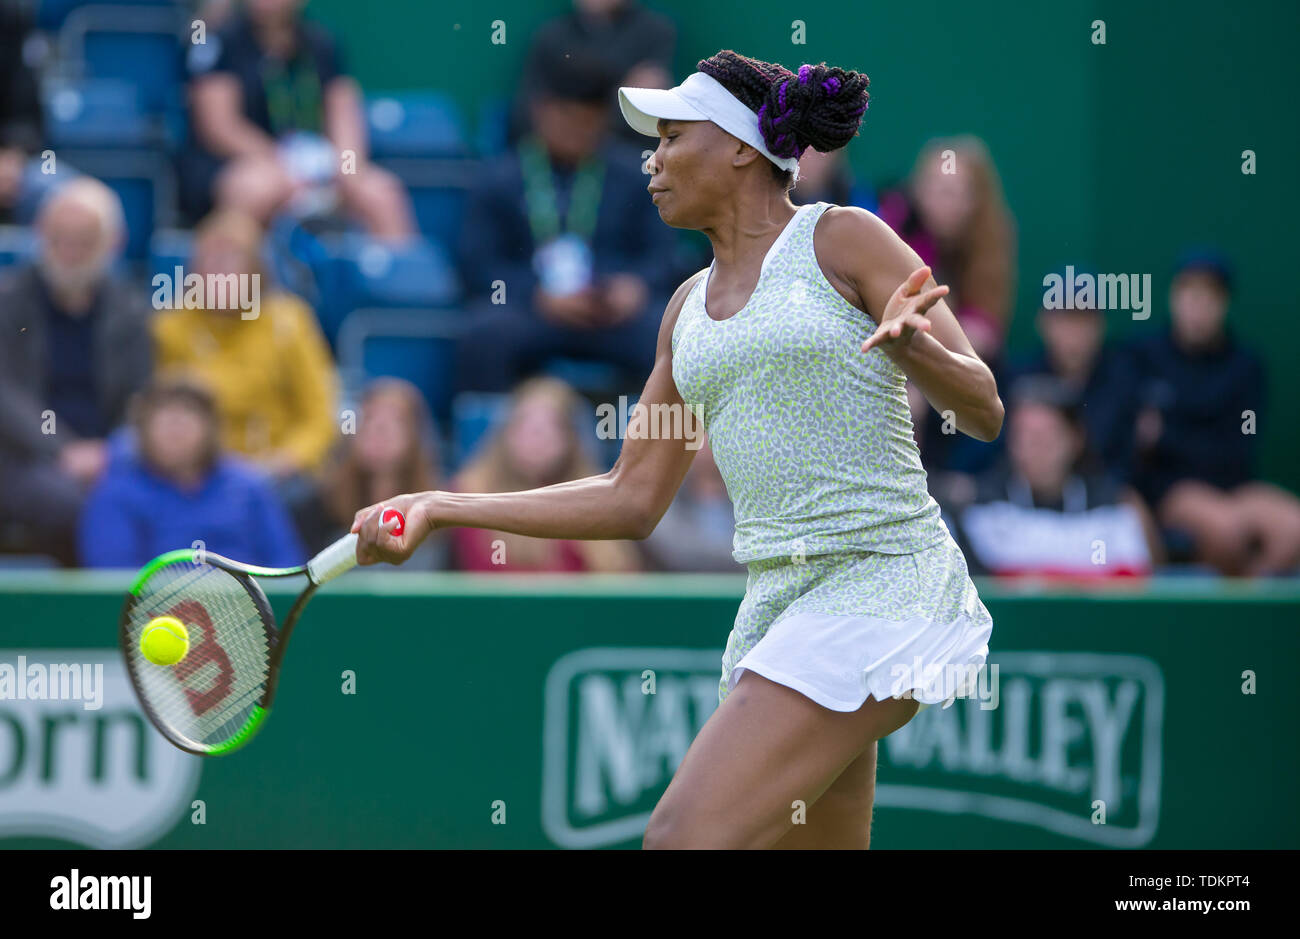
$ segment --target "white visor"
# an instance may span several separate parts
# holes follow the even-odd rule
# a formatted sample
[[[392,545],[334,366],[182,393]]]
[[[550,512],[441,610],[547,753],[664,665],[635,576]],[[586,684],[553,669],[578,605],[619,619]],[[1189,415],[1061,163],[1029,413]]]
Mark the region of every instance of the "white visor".
[[[660,89],[621,87],[618,92],[620,109],[630,126],[641,134],[658,138],[657,120],[711,121],[725,131],[752,146],[780,168],[798,174],[798,158],[774,156],[764,142],[756,114],[715,79],[698,70],[673,89]]]

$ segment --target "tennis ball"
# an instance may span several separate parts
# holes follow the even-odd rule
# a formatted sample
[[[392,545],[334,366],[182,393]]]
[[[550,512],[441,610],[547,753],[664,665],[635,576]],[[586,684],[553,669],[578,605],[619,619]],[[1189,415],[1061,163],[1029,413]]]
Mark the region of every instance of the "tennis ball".
[[[187,629],[181,621],[171,616],[160,616],[151,619],[142,632],[140,644],[142,654],[151,663],[162,666],[172,666],[183,660],[189,650],[189,641]]]

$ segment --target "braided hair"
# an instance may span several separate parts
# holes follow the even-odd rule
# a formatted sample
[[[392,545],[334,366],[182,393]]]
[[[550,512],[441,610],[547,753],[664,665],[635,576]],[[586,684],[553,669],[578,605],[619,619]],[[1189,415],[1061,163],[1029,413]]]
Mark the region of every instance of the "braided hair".
[[[782,66],[741,55],[731,50],[724,50],[711,57],[697,62],[697,69],[715,79],[758,116],[760,131],[769,150],[778,158],[800,157],[809,146],[821,152],[827,152],[844,147],[856,134],[869,101],[867,75],[821,64],[802,64],[796,74]],[[775,175],[789,186],[794,175],[772,164]]]

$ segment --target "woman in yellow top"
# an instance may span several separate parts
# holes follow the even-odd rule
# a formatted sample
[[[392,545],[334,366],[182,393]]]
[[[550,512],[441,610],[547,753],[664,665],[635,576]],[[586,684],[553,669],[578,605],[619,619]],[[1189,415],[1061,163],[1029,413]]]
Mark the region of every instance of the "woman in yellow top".
[[[337,414],[338,380],[329,349],[311,308],[298,297],[283,291],[267,290],[260,263],[263,230],[250,217],[229,211],[217,211],[198,225],[191,262],[180,284],[154,278],[155,306],[170,306],[153,319],[159,371],[180,371],[207,384],[217,399],[223,446],[257,463],[281,479],[317,470],[338,435]]]

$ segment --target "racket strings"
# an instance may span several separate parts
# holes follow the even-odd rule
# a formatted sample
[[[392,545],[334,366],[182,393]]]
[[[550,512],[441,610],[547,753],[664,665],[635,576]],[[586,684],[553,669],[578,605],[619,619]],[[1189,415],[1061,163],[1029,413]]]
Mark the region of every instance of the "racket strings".
[[[127,617],[126,651],[141,695],[158,721],[193,749],[211,749],[232,739],[243,729],[263,695],[268,681],[271,648],[260,611],[242,582],[229,572],[204,564],[184,561],[166,565],[153,573],[138,591]],[[189,651],[183,660],[171,667],[155,665],[145,658],[140,647],[141,636],[152,618],[170,614],[184,623],[189,636]]]

